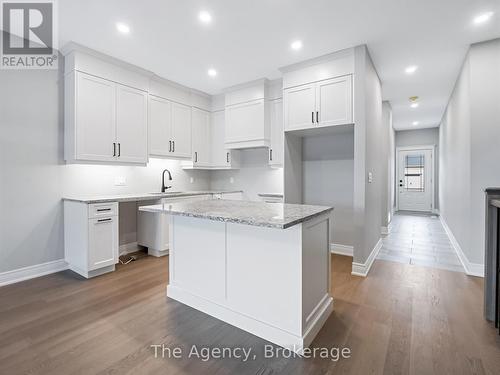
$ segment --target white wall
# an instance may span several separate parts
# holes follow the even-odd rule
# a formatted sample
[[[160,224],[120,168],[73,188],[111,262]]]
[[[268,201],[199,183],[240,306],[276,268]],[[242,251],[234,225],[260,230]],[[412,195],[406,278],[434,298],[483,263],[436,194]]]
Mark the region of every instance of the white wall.
[[[56,71],[40,70],[27,71],[1,70],[0,75],[0,232],[0,272],[16,269],[63,258],[63,227],[61,198],[65,195],[85,194],[90,195],[100,194],[159,191],[161,170],[167,166],[173,173],[173,190],[197,190],[210,188],[209,173],[202,171],[183,171],[177,161],[154,160],[146,167],[83,165],[65,165],[63,159],[63,136],[61,79]],[[117,176],[125,176],[127,185],[122,187],[113,186]],[[194,184],[190,183],[189,176],[195,177]]]
[[[334,206],[330,237],[331,243],[349,246],[353,246],[354,240],[353,209],[354,167],[354,132],[352,128],[346,132],[317,136],[304,137],[302,141],[302,171],[303,175],[302,188],[302,203],[307,204]]]
[[[283,168],[273,168],[269,167],[267,162],[268,152],[267,148],[258,148],[256,149],[249,149],[240,151],[241,162],[240,168],[235,170],[229,170],[211,171],[211,189],[234,190],[244,190],[244,199],[255,200],[259,200],[258,193],[274,193],[283,194]]]
[[[391,220],[393,209],[391,198],[393,194],[394,184],[394,169],[393,165],[394,161],[394,131],[392,125],[392,109],[390,104],[387,100],[382,103],[382,125],[383,136],[381,136],[381,141],[380,146],[383,154],[382,157],[386,162],[381,164],[381,179],[383,184],[381,201],[381,223],[382,227],[387,228]]]
[[[409,130],[399,131],[395,131],[395,143],[396,147],[405,147],[414,146],[431,145],[435,145],[434,166],[434,192],[435,198],[434,207],[438,209],[439,207],[439,135],[440,131],[438,127],[433,128],[429,128]],[[393,183],[396,184],[397,180]]]
[[[441,215],[457,240],[469,263],[479,265],[484,263],[484,233],[485,229],[484,188],[500,186],[500,175],[499,171],[500,149],[497,144],[500,137],[500,107],[497,102],[500,95],[500,38],[492,41],[472,45],[466,58],[444,116],[440,125],[440,185],[439,194]]]

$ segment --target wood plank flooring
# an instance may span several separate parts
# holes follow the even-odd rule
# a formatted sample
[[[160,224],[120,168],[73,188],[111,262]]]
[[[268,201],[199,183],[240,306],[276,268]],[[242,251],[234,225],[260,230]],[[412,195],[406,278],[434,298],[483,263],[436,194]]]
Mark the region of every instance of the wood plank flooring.
[[[148,257],[119,268],[116,272],[90,280],[84,280],[67,271],[0,288],[0,375],[29,374],[500,374],[500,337],[482,315],[482,279],[467,276],[461,273],[377,260],[367,278],[350,276],[352,258],[334,255],[332,259],[332,284],[335,310],[313,343],[313,347],[350,348],[351,358],[334,361],[330,359],[272,358],[264,358],[264,346],[270,343],[167,298],[165,292],[168,276],[168,257],[159,258]],[[202,360],[197,358],[155,358],[152,344],[165,344],[170,347],[180,346],[186,355],[194,343],[198,347],[238,347],[251,348],[256,357],[246,362],[235,358]]]

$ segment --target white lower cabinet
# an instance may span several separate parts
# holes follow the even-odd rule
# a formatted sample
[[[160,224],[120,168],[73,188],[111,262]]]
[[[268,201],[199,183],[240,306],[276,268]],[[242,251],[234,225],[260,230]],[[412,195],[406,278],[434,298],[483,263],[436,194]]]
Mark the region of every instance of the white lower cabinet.
[[[89,204],[82,202],[64,201],[64,229],[65,251],[65,260],[68,264],[70,269],[79,274],[87,278],[93,277],[108,272],[114,271],[116,262],[118,264],[119,248],[118,213],[118,202],[107,203]]]

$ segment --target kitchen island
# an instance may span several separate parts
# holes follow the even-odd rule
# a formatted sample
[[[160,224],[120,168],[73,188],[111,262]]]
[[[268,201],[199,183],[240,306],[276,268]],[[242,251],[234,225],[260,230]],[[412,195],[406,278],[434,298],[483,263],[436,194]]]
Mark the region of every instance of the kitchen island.
[[[193,201],[140,207],[139,210],[169,215],[170,245],[168,297],[176,300],[274,343],[299,353],[310,344],[332,311],[333,301],[330,295],[330,272],[329,229],[332,207],[275,203],[221,200]]]

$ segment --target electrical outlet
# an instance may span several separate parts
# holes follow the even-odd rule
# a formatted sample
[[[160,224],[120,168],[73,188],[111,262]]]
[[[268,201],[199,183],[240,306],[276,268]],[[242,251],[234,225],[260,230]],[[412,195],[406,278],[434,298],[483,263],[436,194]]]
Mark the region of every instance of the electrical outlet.
[[[123,176],[117,176],[119,177],[115,177],[115,186],[125,186],[126,184],[126,178]]]
[[[368,175],[368,183],[372,183],[373,181],[373,176],[372,172],[369,172]]]

